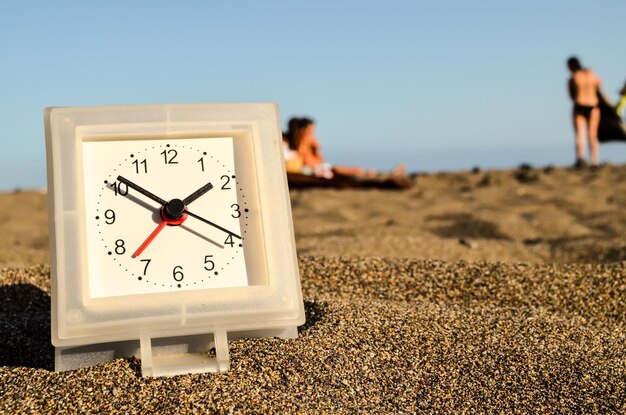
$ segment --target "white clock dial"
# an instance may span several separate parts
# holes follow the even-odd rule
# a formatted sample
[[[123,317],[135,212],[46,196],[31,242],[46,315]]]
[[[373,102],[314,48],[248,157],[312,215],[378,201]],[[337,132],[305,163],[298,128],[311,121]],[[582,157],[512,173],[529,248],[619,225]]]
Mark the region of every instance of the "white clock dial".
[[[226,287],[239,287],[248,285],[245,256],[245,248],[249,222],[254,212],[246,199],[246,191],[238,179],[234,161],[232,137],[166,140],[109,140],[87,141],[83,142],[83,161],[89,279],[89,296],[93,298]]]

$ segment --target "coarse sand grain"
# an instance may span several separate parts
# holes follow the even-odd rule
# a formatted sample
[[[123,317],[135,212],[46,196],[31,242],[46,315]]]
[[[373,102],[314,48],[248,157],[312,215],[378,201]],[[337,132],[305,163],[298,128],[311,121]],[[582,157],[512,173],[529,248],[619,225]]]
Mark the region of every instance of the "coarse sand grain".
[[[545,265],[427,261],[376,258],[300,256],[307,323],[299,329],[299,339],[243,339],[229,342],[232,366],[230,372],[162,378],[142,378],[138,359],[119,359],[92,367],[61,373],[52,373],[53,351],[49,343],[49,270],[47,266],[4,269],[1,280],[3,309],[0,319],[0,329],[4,337],[0,351],[0,412],[5,413],[438,413],[499,413],[516,414],[581,413],[622,413],[626,412],[625,264],[587,265]]]

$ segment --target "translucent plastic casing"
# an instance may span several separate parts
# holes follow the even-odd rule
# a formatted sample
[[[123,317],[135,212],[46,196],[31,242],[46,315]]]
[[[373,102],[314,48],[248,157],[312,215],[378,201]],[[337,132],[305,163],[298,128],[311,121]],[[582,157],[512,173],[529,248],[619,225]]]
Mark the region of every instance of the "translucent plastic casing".
[[[287,338],[297,337],[297,327],[305,321],[295,245],[289,195],[282,153],[282,141],[277,105],[268,103],[254,104],[189,104],[59,108],[45,109],[45,130],[47,155],[52,288],[51,314],[52,342],[56,349],[56,370],[68,370],[109,360],[117,357],[135,355],[141,357],[143,374],[151,376],[229,370],[228,338],[277,336]],[[157,142],[231,136],[238,180],[252,214],[244,252],[248,284],[235,287],[188,289],[184,291],[97,296],[90,294],[88,239],[84,179],[84,170],[91,167],[83,163],[83,146],[84,142],[141,140]]]

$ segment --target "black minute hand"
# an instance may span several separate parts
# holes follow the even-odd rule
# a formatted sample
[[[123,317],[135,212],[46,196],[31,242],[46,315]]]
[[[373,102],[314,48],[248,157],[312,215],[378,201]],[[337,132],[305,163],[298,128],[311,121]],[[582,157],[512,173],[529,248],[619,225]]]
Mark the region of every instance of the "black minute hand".
[[[184,199],[183,200],[183,205],[187,205],[197,199],[204,194],[213,188],[213,185],[209,182],[193,193],[188,196]]]
[[[216,228],[222,231],[239,239],[243,239],[238,235],[214,223],[195,214],[187,210],[184,211],[184,212],[193,217]]]
[[[143,188],[125,178],[120,175],[118,175],[117,180],[123,183],[139,192],[144,195],[164,206],[167,204],[167,201],[157,196]]]

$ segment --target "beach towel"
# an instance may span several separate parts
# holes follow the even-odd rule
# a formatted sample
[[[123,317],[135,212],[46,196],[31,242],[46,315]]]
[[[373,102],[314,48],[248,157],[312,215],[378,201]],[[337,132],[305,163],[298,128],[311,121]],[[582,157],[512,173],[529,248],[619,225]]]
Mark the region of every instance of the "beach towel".
[[[626,126],[616,111],[615,107],[609,100],[603,92],[599,90],[598,93],[599,105],[601,116],[598,132],[598,138],[600,142],[621,141],[626,141]]]
[[[288,172],[287,176],[290,189],[319,188],[332,188],[336,189],[355,188],[368,189],[366,188],[391,189],[401,190],[412,188],[413,182],[409,177],[403,176],[385,176],[373,178],[363,178],[336,174],[331,178],[326,178]]]

